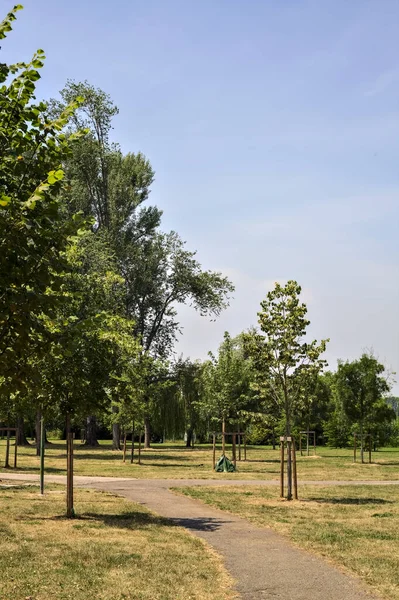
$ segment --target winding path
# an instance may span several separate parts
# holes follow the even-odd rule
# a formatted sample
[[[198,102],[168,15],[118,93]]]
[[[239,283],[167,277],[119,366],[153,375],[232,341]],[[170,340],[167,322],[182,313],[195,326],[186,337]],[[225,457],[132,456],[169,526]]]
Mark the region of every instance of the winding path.
[[[195,480],[151,480],[102,477],[87,477],[75,476],[75,485],[115,493],[145,506],[170,520],[177,525],[184,527],[205,540],[223,557],[227,569],[236,581],[236,589],[243,600],[348,600],[371,600],[377,598],[369,593],[359,581],[312,554],[294,547],[284,538],[270,529],[258,527],[243,519],[208,506],[196,500],[171,492],[169,488],[200,485],[213,486],[223,486],[227,485],[242,486],[277,485],[277,481]],[[399,485],[399,481],[364,481],[360,482],[348,481],[305,481],[301,485]],[[39,476],[18,474],[0,473],[0,480],[14,480],[37,481]],[[65,476],[46,476],[46,481],[65,484]]]

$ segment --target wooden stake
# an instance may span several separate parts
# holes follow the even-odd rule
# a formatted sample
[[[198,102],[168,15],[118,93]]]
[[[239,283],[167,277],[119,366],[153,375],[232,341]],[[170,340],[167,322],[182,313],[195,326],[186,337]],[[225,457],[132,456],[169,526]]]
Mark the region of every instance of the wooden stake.
[[[68,433],[67,436],[67,517],[71,519],[74,515],[73,498],[73,441],[74,433]]]
[[[238,435],[238,460],[241,461],[241,439],[240,428],[240,424],[239,423],[237,428],[238,430],[237,437]]]
[[[292,498],[292,453],[291,448],[292,444],[291,439],[290,437],[288,442],[287,440],[287,500],[291,500]]]
[[[284,441],[281,441],[280,458],[280,498],[284,498],[284,462],[285,454]]]
[[[298,500],[298,493],[297,474],[296,453],[296,447],[294,438],[293,437],[292,444],[293,474],[294,494],[294,499]]]
[[[236,467],[236,434],[233,434],[232,439],[232,446],[233,462],[235,469]]]
[[[309,456],[310,452],[310,447],[309,440],[310,434],[308,429],[307,431],[307,456]]]
[[[126,461],[126,457],[127,439],[127,435],[125,431],[123,441],[123,463],[127,462]]]
[[[217,434],[213,433],[213,470],[215,470],[216,466],[216,435]]]
[[[131,461],[130,459],[131,464],[133,464],[134,456],[134,423],[133,421],[132,428],[132,437],[131,454]]]
[[[244,461],[248,460],[247,459],[247,455],[246,440],[246,434],[244,434]]]
[[[141,443],[142,433],[140,428],[139,434],[139,438],[138,455],[138,464],[141,465]]]
[[[19,431],[17,427],[15,434],[15,439],[14,458],[14,469],[18,468],[17,467],[17,455],[18,441]]]

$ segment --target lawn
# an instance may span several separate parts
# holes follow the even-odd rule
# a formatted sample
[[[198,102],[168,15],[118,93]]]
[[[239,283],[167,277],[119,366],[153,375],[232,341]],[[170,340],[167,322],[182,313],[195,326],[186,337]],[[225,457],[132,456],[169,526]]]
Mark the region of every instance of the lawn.
[[[384,598],[392,600],[399,600],[399,488],[395,486],[345,486],[327,487],[304,485],[300,489],[300,500],[291,502],[281,501],[278,497],[278,490],[274,488],[256,487],[246,488],[225,487],[217,489],[208,487],[179,488],[178,493],[184,493],[218,508],[229,511],[262,526],[270,527],[284,535],[300,547],[320,555],[346,571],[356,575]]]
[[[154,444],[152,449],[142,452],[142,465],[132,464],[128,455],[126,463],[122,463],[122,452],[111,450],[111,445],[109,441],[101,443],[100,447],[96,449],[86,448],[76,441],[75,448],[75,475],[88,475],[143,478],[187,478],[214,479],[227,476],[224,474],[217,474],[212,469],[212,446],[199,446],[193,449],[188,449],[181,443]],[[382,480],[399,479],[399,449],[382,449],[372,455],[373,464],[354,464],[351,449],[332,449],[319,447],[316,456],[298,456],[298,477],[303,480]],[[238,463],[238,473],[227,475],[239,479],[279,479],[279,451],[266,447],[248,447],[247,460]],[[48,474],[66,474],[66,449],[65,442],[55,440],[46,450],[45,468]],[[35,447],[21,447],[18,451],[18,471],[28,473],[37,473],[39,469],[39,459],[35,456]],[[0,443],[0,471],[4,464],[5,443],[2,439]],[[220,455],[219,448],[216,457]],[[228,448],[228,454],[232,451]]]
[[[77,504],[81,510],[76,519],[69,520],[63,517],[65,509],[65,493],[62,487],[50,486],[42,498],[36,486],[2,486],[0,488],[0,531],[2,546],[0,557],[0,598],[19,600],[62,600],[66,599],[85,600],[90,597],[99,600],[217,600],[233,599],[232,584],[219,559],[202,541],[143,508],[116,496],[89,490],[76,490]]]

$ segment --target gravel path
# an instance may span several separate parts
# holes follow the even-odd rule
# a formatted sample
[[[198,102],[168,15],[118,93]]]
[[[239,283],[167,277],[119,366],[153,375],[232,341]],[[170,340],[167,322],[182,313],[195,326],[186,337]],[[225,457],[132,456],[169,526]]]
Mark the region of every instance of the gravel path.
[[[214,486],[235,485],[243,486],[274,485],[279,483],[270,481],[200,480],[153,480],[101,477],[87,477],[75,476],[75,485],[82,487],[89,487],[118,494],[145,506],[170,520],[177,525],[184,527],[205,540],[223,557],[226,567],[236,581],[236,589],[243,600],[347,600],[370,600],[376,597],[368,593],[359,581],[343,573],[318,557],[294,547],[283,537],[269,529],[258,527],[243,519],[213,508],[193,499],[172,493],[168,488],[198,485]],[[399,481],[387,482],[335,482],[307,482],[301,485],[398,485]],[[0,473],[0,480],[38,481],[38,475],[8,474]],[[45,476],[48,482],[65,483],[65,476]]]

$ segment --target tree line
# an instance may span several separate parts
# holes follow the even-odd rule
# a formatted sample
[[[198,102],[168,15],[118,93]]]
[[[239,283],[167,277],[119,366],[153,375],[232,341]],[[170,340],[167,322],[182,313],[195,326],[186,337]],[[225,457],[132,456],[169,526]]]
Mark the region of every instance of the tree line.
[[[85,431],[85,444],[96,446],[100,435],[110,432],[115,450],[120,447],[121,432],[144,432],[146,448],[152,440],[186,436],[187,445],[226,425],[246,427],[252,443],[275,443],[279,435],[294,435],[304,428],[315,430],[319,441],[335,445],[347,445],[354,430],[371,434],[381,444],[395,439],[395,398],[388,402],[389,386],[383,367],[375,357],[365,354],[356,361],[339,363],[336,373],[327,372],[323,355],[328,341],[306,342],[307,309],[300,299],[300,286],[294,281],[276,285],[261,304],[258,329],[251,329],[233,338],[226,332],[217,354],[202,362],[174,357],[174,344],[180,333],[178,305],[189,304],[205,318],[216,318],[228,305],[234,285],[221,273],[204,270],[193,252],[176,232],[162,230],[162,212],[149,201],[155,174],[148,159],[140,152],[124,154],[111,137],[113,119],[119,111],[108,94],[86,82],[68,81],[57,100],[42,102],[35,99],[35,88],[44,66],[45,52],[39,49],[28,63],[0,64],[0,357],[0,420],[7,426],[18,426],[21,444],[27,442],[26,433],[33,428],[38,449],[40,444],[40,420],[44,418],[48,429]],[[0,39],[6,38],[22,6],[16,5],[0,25]]]

